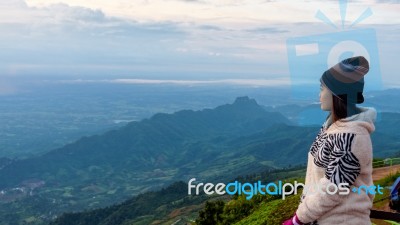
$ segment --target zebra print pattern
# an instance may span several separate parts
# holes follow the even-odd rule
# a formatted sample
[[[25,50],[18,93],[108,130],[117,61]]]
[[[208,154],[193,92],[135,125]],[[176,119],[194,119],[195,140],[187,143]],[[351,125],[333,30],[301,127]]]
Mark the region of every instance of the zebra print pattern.
[[[321,167],[326,168],[329,162],[330,148],[332,146],[326,146],[326,143],[328,136],[325,132],[327,130],[323,127],[322,126],[310,149],[311,154],[314,158],[314,162],[317,166]]]
[[[357,177],[360,173],[360,164],[357,158],[351,150],[351,146],[355,136],[355,134],[351,133],[338,133],[329,135],[330,144],[333,148],[329,157],[329,163],[326,169],[325,173],[325,177],[337,185],[341,183],[348,183],[347,187],[353,184]]]
[[[355,136],[355,134],[351,133],[339,133],[329,134],[325,133],[326,129],[322,126],[310,149],[310,153],[314,158],[314,162],[318,167],[325,168],[325,177],[337,185],[340,183],[348,183],[348,187],[353,184],[357,177],[360,173],[360,165],[359,161],[356,157],[351,150],[351,146]]]

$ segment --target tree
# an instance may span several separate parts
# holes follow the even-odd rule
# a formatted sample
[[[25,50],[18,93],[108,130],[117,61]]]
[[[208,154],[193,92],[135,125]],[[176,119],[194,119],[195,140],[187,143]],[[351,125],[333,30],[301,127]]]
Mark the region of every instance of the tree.
[[[220,224],[222,221],[222,216],[224,209],[225,203],[221,200],[210,202],[212,201],[206,201],[204,209],[199,212],[199,216],[196,220],[196,224],[199,225],[213,225]]]

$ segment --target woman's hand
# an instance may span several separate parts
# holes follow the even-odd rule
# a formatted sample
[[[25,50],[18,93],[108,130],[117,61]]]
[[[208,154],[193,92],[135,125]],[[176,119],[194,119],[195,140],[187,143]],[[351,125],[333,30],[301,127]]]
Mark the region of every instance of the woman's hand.
[[[296,212],[293,217],[283,222],[282,225],[303,225],[303,224],[298,218],[296,214]]]

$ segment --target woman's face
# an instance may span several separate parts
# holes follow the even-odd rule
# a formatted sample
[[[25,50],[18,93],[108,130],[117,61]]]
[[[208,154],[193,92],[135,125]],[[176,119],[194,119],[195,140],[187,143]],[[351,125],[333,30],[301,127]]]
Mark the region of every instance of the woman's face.
[[[320,89],[320,93],[319,95],[320,99],[321,109],[325,111],[331,111],[333,102],[332,98],[332,94],[330,90],[324,85],[321,82]]]

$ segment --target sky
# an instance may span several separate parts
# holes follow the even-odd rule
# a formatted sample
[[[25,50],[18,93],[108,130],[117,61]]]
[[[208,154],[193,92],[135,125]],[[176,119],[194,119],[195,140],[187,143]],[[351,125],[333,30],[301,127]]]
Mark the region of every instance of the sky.
[[[400,38],[400,0],[371,0],[349,1],[344,13],[338,1],[253,0],[79,0],[1,0],[0,8],[0,92],[10,91],[6,84],[9,79],[23,77],[59,77],[83,80],[92,80],[98,77],[132,83],[153,79],[157,81],[172,80],[178,83],[188,79],[194,82],[209,80],[243,81],[249,83],[282,84],[291,81],[293,62],[297,57],[289,54],[287,40],[293,38],[323,35],[347,31],[355,31],[359,29],[373,29],[376,33],[376,40],[359,35],[349,35],[345,37],[357,42],[359,38],[369,40],[378,50],[372,54],[379,58],[379,64],[372,64],[375,69],[380,67],[379,76],[385,88],[400,87],[398,72],[400,46],[398,42]],[[307,59],[306,64],[311,65],[326,62],[329,52]],[[367,13],[364,19],[353,25],[363,13]],[[326,17],[323,22],[321,15]]]

